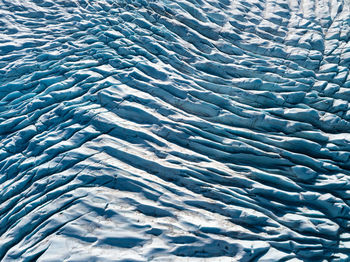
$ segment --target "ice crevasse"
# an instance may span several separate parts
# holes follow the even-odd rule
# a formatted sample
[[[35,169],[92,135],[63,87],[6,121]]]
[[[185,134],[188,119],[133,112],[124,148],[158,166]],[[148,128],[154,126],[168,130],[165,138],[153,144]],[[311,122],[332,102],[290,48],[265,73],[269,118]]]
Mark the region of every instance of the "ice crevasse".
[[[0,261],[296,261],[350,261],[350,11],[350,0],[54,0],[0,0]]]

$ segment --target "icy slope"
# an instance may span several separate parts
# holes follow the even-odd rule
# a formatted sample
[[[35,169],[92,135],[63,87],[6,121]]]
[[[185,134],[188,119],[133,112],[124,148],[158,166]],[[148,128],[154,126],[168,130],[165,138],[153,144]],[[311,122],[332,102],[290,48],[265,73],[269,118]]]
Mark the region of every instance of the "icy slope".
[[[0,261],[176,261],[208,258],[219,261],[350,261],[350,108],[350,12],[348,0],[288,0],[157,0],[0,0]]]

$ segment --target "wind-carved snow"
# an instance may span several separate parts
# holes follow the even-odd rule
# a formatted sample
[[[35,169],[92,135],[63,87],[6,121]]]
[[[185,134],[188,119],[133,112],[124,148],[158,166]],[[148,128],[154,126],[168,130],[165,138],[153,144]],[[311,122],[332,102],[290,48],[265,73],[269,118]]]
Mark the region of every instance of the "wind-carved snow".
[[[350,16],[349,1],[331,0],[302,1],[266,0],[160,0],[156,1],[86,0],[0,0],[0,261],[195,261],[207,258],[218,261],[349,261],[350,247],[350,183],[350,75]]]

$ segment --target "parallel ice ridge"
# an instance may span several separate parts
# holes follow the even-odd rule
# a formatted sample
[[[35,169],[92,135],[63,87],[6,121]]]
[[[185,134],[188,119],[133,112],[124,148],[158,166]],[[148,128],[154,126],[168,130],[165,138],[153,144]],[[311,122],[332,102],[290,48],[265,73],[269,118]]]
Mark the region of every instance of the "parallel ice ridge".
[[[350,247],[350,74],[350,12],[348,0],[148,0],[0,0],[0,261],[161,261],[176,260],[195,261],[200,258],[210,258],[215,261],[349,261]]]

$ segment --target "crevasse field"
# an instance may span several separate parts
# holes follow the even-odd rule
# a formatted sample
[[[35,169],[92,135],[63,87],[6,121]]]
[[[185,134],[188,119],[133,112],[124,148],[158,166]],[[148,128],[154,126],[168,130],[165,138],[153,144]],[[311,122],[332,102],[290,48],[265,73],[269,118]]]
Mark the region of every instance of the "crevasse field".
[[[57,0],[0,0],[0,261],[298,261],[350,261],[350,74],[350,0]]]

